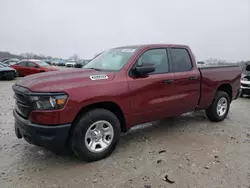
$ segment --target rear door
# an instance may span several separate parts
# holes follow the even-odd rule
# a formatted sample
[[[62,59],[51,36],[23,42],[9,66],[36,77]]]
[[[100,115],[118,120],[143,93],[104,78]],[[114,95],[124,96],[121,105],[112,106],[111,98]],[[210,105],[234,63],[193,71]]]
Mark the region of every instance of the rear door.
[[[188,50],[184,48],[169,48],[169,52],[172,65],[175,76],[174,84],[176,93],[175,98],[175,107],[179,114],[187,112],[192,111],[196,108],[200,95],[200,74],[199,72],[193,64]]]
[[[146,77],[142,77],[128,76],[128,85],[130,92],[131,97],[130,110],[130,121],[136,124],[139,123],[146,122],[169,116],[175,113],[173,109],[174,107],[174,94],[175,94],[173,85],[174,75],[171,71],[169,64],[169,60],[167,50],[166,48],[159,48],[155,49],[150,49],[145,51],[137,60],[135,64],[141,66],[145,63],[149,63],[154,64],[155,68],[155,72],[151,73]]]

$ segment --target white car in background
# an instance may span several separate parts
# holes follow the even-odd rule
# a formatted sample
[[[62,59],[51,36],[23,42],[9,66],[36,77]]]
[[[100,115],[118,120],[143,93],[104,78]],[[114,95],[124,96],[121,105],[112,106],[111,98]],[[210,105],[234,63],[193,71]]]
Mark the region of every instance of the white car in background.
[[[246,95],[250,95],[250,65],[247,65],[244,69],[242,74],[241,83],[241,90],[242,88],[241,97],[243,97],[246,93]]]
[[[65,64],[66,67],[75,67],[75,66],[77,62],[74,60],[68,60]]]

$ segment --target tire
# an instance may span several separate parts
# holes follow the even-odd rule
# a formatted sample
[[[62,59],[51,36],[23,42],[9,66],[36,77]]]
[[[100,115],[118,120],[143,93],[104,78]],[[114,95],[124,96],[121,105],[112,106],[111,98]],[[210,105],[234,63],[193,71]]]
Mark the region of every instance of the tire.
[[[224,120],[228,114],[230,107],[230,100],[229,95],[225,92],[221,91],[217,91],[216,95],[212,103],[208,109],[206,110],[206,114],[209,120],[213,122],[219,122]],[[221,108],[219,107],[219,103],[220,105],[222,101],[226,101],[225,102],[222,106],[221,104]],[[222,111],[218,111],[217,108],[220,108],[221,110]],[[226,109],[223,112],[223,110],[225,107]]]
[[[82,160],[87,162],[91,162],[103,159],[110,155],[114,150],[120,138],[121,129],[120,122],[116,116],[112,112],[105,109],[93,109],[83,114],[76,122],[73,126],[75,126],[71,133],[71,148],[74,154]],[[102,134],[105,130],[108,130],[106,137]],[[101,142],[104,143],[103,146],[104,146],[106,142],[109,142],[106,147],[106,148],[102,146]],[[93,147],[95,151],[91,150],[91,142]],[[108,135],[110,132],[114,134],[112,136]],[[99,127],[101,131],[98,131],[98,127]],[[111,140],[107,141],[109,137]],[[101,139],[98,141],[94,141],[96,140]],[[104,138],[105,142],[103,142]],[[94,138],[93,136],[94,133]]]
[[[240,95],[241,98],[245,97],[244,96],[243,90]]]

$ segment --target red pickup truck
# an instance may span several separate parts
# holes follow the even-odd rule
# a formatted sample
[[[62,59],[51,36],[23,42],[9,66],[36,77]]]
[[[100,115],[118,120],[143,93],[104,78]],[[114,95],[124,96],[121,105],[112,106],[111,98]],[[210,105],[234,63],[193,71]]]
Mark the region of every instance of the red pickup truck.
[[[96,57],[81,69],[75,69],[31,75],[17,81],[13,87],[16,104],[14,111],[16,136],[36,145],[55,150],[61,150],[68,147],[80,158],[86,161],[93,161],[102,159],[110,155],[117,145],[121,132],[125,132],[135,125],[196,110],[205,110],[209,120],[216,122],[224,120],[228,113],[232,101],[240,95],[240,87],[241,71],[239,66],[197,67],[194,56],[188,46],[180,45],[146,45],[119,47],[108,50]]]
[[[17,77],[18,76],[25,76],[29,75],[43,72],[54,71],[58,70],[58,69],[41,60],[22,60],[16,64],[10,66],[16,70]]]

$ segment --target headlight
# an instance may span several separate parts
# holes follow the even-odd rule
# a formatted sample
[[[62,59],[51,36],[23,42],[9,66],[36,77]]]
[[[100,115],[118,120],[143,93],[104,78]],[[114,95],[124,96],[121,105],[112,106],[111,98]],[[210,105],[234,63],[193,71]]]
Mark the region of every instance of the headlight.
[[[51,96],[43,95],[30,96],[30,101],[31,99],[33,109],[36,110],[53,110],[62,109],[66,103],[67,101],[68,96],[64,94],[62,95],[55,95]]]

